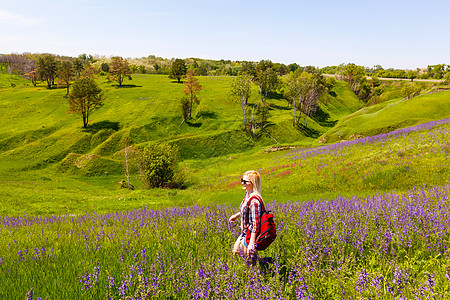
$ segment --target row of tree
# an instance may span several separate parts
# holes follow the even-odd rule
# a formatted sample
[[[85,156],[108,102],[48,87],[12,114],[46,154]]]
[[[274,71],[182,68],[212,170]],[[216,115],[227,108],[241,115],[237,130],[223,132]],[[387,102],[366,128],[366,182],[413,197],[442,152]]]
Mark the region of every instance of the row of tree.
[[[198,76],[207,76],[224,75],[235,76],[250,69],[254,69],[258,63],[249,61],[210,60],[195,58],[182,59],[187,70],[194,70],[194,74]],[[372,67],[361,67],[364,71],[365,76],[370,76],[382,78],[427,79],[445,79],[450,82],[450,65],[444,64],[439,64],[435,65],[430,65],[425,69],[418,68],[414,70],[390,69],[384,69],[379,64]],[[124,59],[127,61],[130,74],[142,73],[163,74],[170,75],[174,66],[178,64],[180,59],[167,59],[151,55],[144,58],[132,58]],[[14,72],[22,75],[33,71],[41,58],[50,54],[34,54],[26,53],[24,54],[12,54],[0,55],[0,67],[10,72]],[[90,64],[95,71],[109,73],[111,67],[114,62],[114,57],[109,58],[101,57],[95,57],[91,55],[82,54],[75,58],[69,57],[52,55],[57,62],[64,61],[77,62],[79,71],[82,65]],[[280,76],[286,75],[300,68],[307,73],[316,68],[311,66],[302,67],[295,63],[287,65],[280,63],[271,63],[271,69]],[[321,68],[322,73],[340,75],[348,64],[342,64],[338,66],[329,66]]]

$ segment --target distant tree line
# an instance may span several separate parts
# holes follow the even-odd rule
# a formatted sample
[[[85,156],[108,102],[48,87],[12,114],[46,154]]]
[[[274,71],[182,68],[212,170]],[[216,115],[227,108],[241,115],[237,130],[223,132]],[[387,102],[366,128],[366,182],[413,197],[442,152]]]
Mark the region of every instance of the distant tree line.
[[[260,62],[245,61],[215,60],[195,58],[177,59],[173,58],[169,59],[150,55],[148,57],[124,59],[128,64],[130,74],[154,74],[171,75],[172,71],[173,65],[178,66],[180,60],[184,61],[186,72],[193,69],[195,76],[236,76],[242,72],[253,73],[257,71],[256,67]],[[21,54],[6,54],[0,55],[0,71],[23,75],[31,72],[36,68],[38,61],[44,57],[52,56],[57,64],[66,61],[76,64],[76,71],[78,78],[84,66],[88,63],[98,73],[104,72],[106,76],[110,71],[111,66],[114,62],[114,57],[108,58],[86,54],[82,54],[77,57],[60,56],[51,54],[38,54],[25,53]],[[413,70],[399,69],[384,69],[379,64],[372,67],[362,67],[366,76],[372,76],[380,78],[427,79],[446,79],[450,82],[450,65],[444,64],[439,64],[435,65],[429,65],[424,69],[417,68]],[[322,73],[339,75],[348,64],[342,64],[338,66],[329,66],[321,68],[317,68],[312,66],[300,66],[296,63],[287,64],[271,62],[270,69],[279,76],[286,75],[299,69],[309,73],[313,69],[319,69]],[[49,80],[53,82],[51,72],[49,78],[44,78],[44,80]]]
[[[67,57],[48,54],[35,54],[25,53],[0,55],[0,67],[2,71],[27,77],[36,86],[38,82],[45,82],[48,88],[56,87],[65,88],[67,97],[72,101],[70,112],[79,112],[83,117],[84,128],[88,125],[89,113],[102,106],[101,91],[94,85],[84,81],[83,92],[88,86],[97,96],[97,103],[90,107],[82,106],[87,110],[77,111],[74,100],[80,101],[88,96],[80,94],[79,87],[77,97],[70,93],[70,86],[85,78],[93,80],[95,75],[106,76],[110,82],[116,82],[120,88],[126,79],[132,80],[132,74],[141,73],[164,74],[180,83],[186,77],[184,96],[180,103],[183,122],[192,119],[192,110],[194,103],[199,104],[200,100],[198,94],[202,87],[195,76],[236,76],[230,91],[230,97],[239,101],[242,110],[244,131],[263,132],[269,116],[268,98],[277,94],[286,99],[292,108],[293,125],[304,128],[317,110],[335,84],[335,78],[322,76],[325,74],[333,74],[337,79],[346,81],[358,98],[369,105],[379,102],[385,90],[380,78],[402,78],[407,79],[426,78],[450,80],[450,64],[429,65],[427,69],[405,70],[384,69],[379,65],[368,68],[351,63],[321,68],[310,66],[302,67],[295,63],[287,65],[266,60],[255,62],[248,61],[208,60],[195,58],[183,59],[166,59],[152,55],[138,59],[127,59],[117,56],[108,58],[82,54],[77,57]],[[420,93],[422,86],[409,84],[401,89],[406,98],[410,98]],[[258,88],[261,103],[249,105],[247,101],[251,93],[251,84]]]

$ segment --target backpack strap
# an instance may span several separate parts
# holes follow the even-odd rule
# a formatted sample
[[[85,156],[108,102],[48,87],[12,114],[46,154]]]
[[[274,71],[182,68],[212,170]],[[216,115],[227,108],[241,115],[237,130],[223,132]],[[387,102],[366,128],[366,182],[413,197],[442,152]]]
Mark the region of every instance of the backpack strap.
[[[252,195],[247,201],[246,205],[248,208],[250,204],[253,199],[256,198],[260,203],[262,207],[262,209],[261,213],[262,213],[266,211],[265,208],[264,204],[261,197],[258,195]]]

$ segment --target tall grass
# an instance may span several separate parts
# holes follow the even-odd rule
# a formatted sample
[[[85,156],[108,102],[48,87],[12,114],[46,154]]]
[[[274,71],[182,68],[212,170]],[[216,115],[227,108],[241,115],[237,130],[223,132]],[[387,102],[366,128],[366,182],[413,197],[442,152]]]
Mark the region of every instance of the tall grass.
[[[55,299],[151,299],[155,298],[198,299],[276,299],[283,298],[312,299],[397,298],[420,299],[437,297],[446,298],[449,293],[450,268],[449,262],[449,186],[410,190],[403,194],[390,193],[367,197],[340,198],[306,202],[266,203],[275,214],[278,227],[278,238],[270,248],[263,253],[259,253],[262,263],[252,267],[244,259],[230,255],[230,247],[239,233],[238,228],[227,223],[228,217],[238,208],[226,205],[200,206],[155,210],[144,209],[100,215],[94,213],[75,216],[64,215],[49,217],[2,218],[0,224],[0,278],[2,283],[1,296],[10,299],[21,299],[30,291],[37,297]]]

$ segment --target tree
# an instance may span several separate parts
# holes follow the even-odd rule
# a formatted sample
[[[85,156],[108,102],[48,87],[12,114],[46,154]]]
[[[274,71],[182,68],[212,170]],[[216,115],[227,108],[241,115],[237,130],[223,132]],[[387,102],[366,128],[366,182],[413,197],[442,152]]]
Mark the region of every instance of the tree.
[[[159,74],[161,69],[160,65],[157,64],[159,63],[155,63],[153,66],[155,70],[156,73]]]
[[[82,73],[84,69],[84,63],[78,58],[76,58],[73,62],[73,68],[76,74],[77,78],[81,77]]]
[[[0,72],[5,65],[7,70],[10,75],[14,73],[19,74],[24,74],[30,72],[35,69],[35,61],[25,54],[9,54],[7,55],[0,55]]]
[[[365,77],[365,71],[364,67],[355,65],[356,64],[349,64],[344,67],[343,72],[343,76],[345,81],[347,81],[350,87],[355,94],[358,95],[360,88],[360,84],[363,80]]]
[[[98,71],[92,64],[88,63],[87,63],[84,68],[83,73],[82,71],[82,76],[85,78],[89,78],[94,79],[95,74],[99,73],[98,72]]]
[[[207,76],[208,74],[208,65],[209,64],[202,62],[198,68],[196,72],[197,75],[200,76]]]
[[[298,72],[290,72],[287,76],[285,83],[284,82],[285,88],[285,97],[292,103],[293,109],[293,126],[297,125],[296,124],[296,110],[297,100],[299,100],[302,91],[301,90],[301,81],[300,83]]]
[[[420,94],[421,90],[421,86],[419,84],[415,83],[405,83],[401,90],[404,97],[405,97],[408,99],[410,99]]]
[[[109,70],[110,68],[108,63],[104,62],[101,64],[101,70],[104,72],[109,72]]]
[[[445,71],[445,64],[438,64],[436,65],[429,65],[427,68],[428,76],[435,79],[441,79],[444,77]]]
[[[192,117],[192,110],[194,100],[198,105],[200,101],[197,94],[202,90],[203,86],[199,83],[197,78],[194,77],[194,72],[195,71],[191,70],[187,73],[187,78],[185,82],[184,83],[185,88],[183,91],[188,97],[190,101],[189,112],[188,117]]]
[[[257,69],[256,78],[256,83],[258,86],[260,91],[261,101],[264,102],[267,100],[268,93],[273,91],[278,87],[280,82],[277,73],[270,66],[269,68],[263,69]]]
[[[410,78],[412,83],[414,79],[417,78],[418,73],[416,72],[418,71],[413,71],[411,70],[407,72],[406,75],[409,80]]]
[[[36,69],[34,69],[30,71],[29,72],[24,74],[25,77],[30,79],[31,80],[33,85],[36,86],[38,77],[38,74]]]
[[[187,96],[185,96],[181,98],[180,103],[180,107],[183,119],[183,120],[180,125],[180,126],[186,121],[189,116],[190,109],[189,100]]]
[[[313,113],[317,110],[320,98],[326,91],[334,86],[334,82],[327,82],[317,69],[312,74],[305,72],[303,72],[298,76],[299,71],[290,73],[285,82],[285,96],[293,103],[293,125],[297,125],[296,108],[305,114],[305,126],[307,126],[308,117],[311,117]]]
[[[290,64],[286,67],[288,67],[288,71],[295,72],[298,68],[299,70],[299,65],[297,63],[294,63]]]
[[[169,76],[170,79],[177,79],[178,83],[180,83],[181,79],[181,78],[185,77],[187,71],[187,67],[185,61],[182,59],[175,59],[175,60],[172,65],[171,72]]]
[[[252,77],[246,73],[239,75],[233,80],[230,91],[230,95],[233,99],[237,99],[240,102],[243,113],[244,130],[247,131],[246,108],[247,102],[251,94],[251,89]]]
[[[47,81],[48,88],[51,88],[52,84],[54,84],[54,81],[56,76],[57,68],[57,61],[56,61],[54,56],[49,54],[38,57],[37,68],[38,74],[40,78]]]
[[[89,78],[82,78],[75,81],[72,87],[72,91],[69,95],[68,99],[69,103],[69,108],[68,113],[77,113],[81,115],[83,120],[83,127],[86,128],[89,122],[89,118],[93,111],[98,109],[103,106],[103,94],[101,90],[93,79]]]
[[[125,58],[125,60],[121,57],[113,57],[110,66],[110,74],[109,79],[112,81],[117,81],[119,85],[120,88],[126,76],[129,80],[131,80],[131,71],[127,60]]]
[[[167,144],[154,142],[147,147],[138,149],[138,165],[142,176],[142,180],[146,187],[151,188],[156,188],[173,187],[181,185],[182,182],[176,180],[177,167],[179,152],[177,147]]]
[[[241,65],[240,74],[246,73],[252,77],[255,78],[256,76],[256,68],[254,63],[253,62],[243,61]]]
[[[71,82],[73,78],[73,67],[71,63],[67,61],[64,61],[59,67],[57,72],[58,80],[57,82],[59,86],[63,86],[66,87],[67,91],[66,95],[69,95],[70,80]]]
[[[322,95],[326,93],[327,89],[322,75],[319,70],[315,70],[311,75],[310,83],[308,83],[309,90],[308,90],[305,103],[305,126],[307,126],[308,119],[316,112],[319,105],[319,101]]]

